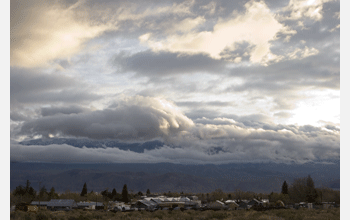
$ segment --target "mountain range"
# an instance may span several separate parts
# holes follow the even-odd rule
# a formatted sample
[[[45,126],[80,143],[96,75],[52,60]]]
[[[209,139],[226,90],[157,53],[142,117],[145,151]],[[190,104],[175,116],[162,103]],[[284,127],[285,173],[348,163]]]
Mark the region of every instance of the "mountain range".
[[[317,188],[323,186],[336,189],[340,188],[340,161],[318,162],[311,162],[303,164],[292,163],[288,164],[282,163],[242,163],[220,164],[185,164],[163,163],[51,163],[18,162],[12,161],[10,168],[10,186],[12,191],[20,184],[24,185],[27,179],[32,182],[32,186],[38,188],[40,182],[48,188],[55,187],[56,191],[63,192],[67,190],[74,191],[80,191],[85,181],[92,191],[101,191],[107,188],[112,189],[121,189],[125,183],[130,190],[145,192],[148,188],[153,192],[210,192],[219,188],[225,191],[231,191],[238,190],[258,192],[280,192],[283,181],[292,184],[295,178],[304,177],[311,175]],[[146,150],[161,148],[164,144],[162,141],[156,140],[140,143],[125,143],[115,140],[99,140],[64,138],[51,138],[47,139],[38,139],[20,142],[23,145],[38,145],[65,144],[80,148],[118,148],[122,150],[142,153]],[[215,148],[213,154],[222,150]]]
[[[216,165],[212,164],[202,165],[190,165],[166,163],[146,164],[126,164],[110,163],[88,164],[36,163],[20,163],[12,162],[10,169],[11,191],[20,184],[24,185],[28,178],[32,183],[33,187],[37,186],[39,181],[48,188],[55,187],[56,190],[63,192],[67,190],[74,191],[79,191],[85,182],[90,186],[90,190],[97,191],[101,191],[106,188],[113,189],[122,189],[123,185],[127,183],[129,190],[145,192],[148,188],[153,192],[210,192],[219,188],[225,191],[233,191],[237,189],[245,191],[262,192],[280,192],[282,184],[285,179],[288,184],[292,184],[295,178],[311,175],[317,187],[325,186],[331,188],[340,188],[340,173],[339,164],[318,164],[314,163],[302,164],[285,164],[263,163],[254,164],[250,163],[242,164],[232,164]]]

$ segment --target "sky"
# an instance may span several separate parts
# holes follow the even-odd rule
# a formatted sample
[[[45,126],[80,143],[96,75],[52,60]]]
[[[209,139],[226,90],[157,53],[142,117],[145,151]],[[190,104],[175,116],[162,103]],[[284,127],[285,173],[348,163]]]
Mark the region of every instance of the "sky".
[[[195,163],[275,162],[282,163],[328,162],[340,159],[340,0],[319,0],[201,1],[197,0],[181,1],[113,1],[109,0],[97,1],[42,1],[34,0],[22,1],[10,0],[10,161],[63,162],[85,162],[150,163],[154,162]],[[163,147],[141,153],[110,148],[77,148],[69,145],[25,146],[19,142],[39,138],[86,138],[96,140],[111,139],[129,143],[159,140],[165,143]]]

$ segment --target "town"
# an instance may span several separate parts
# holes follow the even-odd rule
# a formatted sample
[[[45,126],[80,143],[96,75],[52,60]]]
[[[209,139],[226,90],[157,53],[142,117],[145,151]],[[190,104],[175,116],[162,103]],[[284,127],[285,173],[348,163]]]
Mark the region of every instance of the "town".
[[[87,183],[84,184],[81,192],[73,192],[67,191],[63,193],[56,193],[53,186],[48,193],[44,185],[37,194],[28,180],[25,186],[18,186],[11,194],[11,213],[15,220],[16,212],[37,214],[43,211],[53,213],[72,213],[80,210],[84,213],[108,213],[112,214],[138,212],[141,216],[145,213],[172,212],[177,213],[177,211],[181,213],[191,211],[197,213],[208,211],[242,212],[244,210],[249,211],[262,212],[272,210],[294,210],[294,212],[303,212],[299,210],[330,210],[339,210],[340,204],[340,191],[334,190],[327,188],[315,188],[312,178],[308,177],[296,179],[289,188],[285,181],[281,188],[281,193],[273,192],[269,194],[263,193],[245,192],[238,190],[230,193],[224,192],[220,189],[214,191],[209,193],[199,193],[195,194],[182,192],[152,193],[147,189],[146,193],[141,192],[133,193],[132,190],[128,191],[126,183],[119,194],[114,188],[111,192],[107,189],[101,192],[88,191]]]

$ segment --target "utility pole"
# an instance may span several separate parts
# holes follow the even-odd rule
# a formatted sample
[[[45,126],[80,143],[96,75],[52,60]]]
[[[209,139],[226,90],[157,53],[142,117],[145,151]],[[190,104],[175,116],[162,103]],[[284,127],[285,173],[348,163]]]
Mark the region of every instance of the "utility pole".
[[[41,181],[39,181],[39,210],[40,208],[40,199],[41,195],[40,197],[41,185]]]

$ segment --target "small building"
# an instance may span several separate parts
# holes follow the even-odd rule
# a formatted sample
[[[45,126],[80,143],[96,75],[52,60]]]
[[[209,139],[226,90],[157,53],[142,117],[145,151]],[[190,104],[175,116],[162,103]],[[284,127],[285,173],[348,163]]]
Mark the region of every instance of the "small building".
[[[33,201],[29,204],[37,206],[39,209],[47,209],[47,205],[48,201]]]
[[[47,209],[52,210],[50,211],[66,210],[68,211],[73,209],[78,208],[77,203],[72,199],[51,199],[47,204]]]
[[[261,199],[261,202],[264,203],[269,203],[269,199]]]
[[[26,203],[21,203],[15,206],[15,208],[16,212],[18,210],[28,212],[37,212],[39,208],[38,207],[38,206]]]
[[[133,207],[140,209],[150,210],[155,209],[158,205],[158,204],[152,201],[142,200],[138,200],[135,204],[135,206]]]
[[[313,209],[313,203],[309,203],[307,204],[308,208],[309,209]]]
[[[322,207],[323,209],[327,209],[334,208],[335,207],[335,203],[333,202],[322,202]]]
[[[228,209],[233,210],[237,210],[239,206],[234,200],[228,200],[226,201],[225,202],[226,206],[227,204]]]
[[[191,200],[193,200],[197,201],[198,200],[198,196],[191,195],[193,196],[189,196],[187,197]]]
[[[263,203],[256,199],[253,199],[247,203],[248,206],[253,207],[262,207],[263,205]]]
[[[104,207],[103,203],[99,202],[83,202],[81,201],[77,203],[77,208],[80,209],[104,209]]]
[[[238,209],[248,209],[251,207],[249,206],[248,205],[248,201],[244,200],[241,200],[236,203],[239,205]]]
[[[227,206],[225,205],[226,204],[218,200],[214,201],[216,202],[212,202],[207,205],[208,208],[211,209],[216,210],[227,209]]]
[[[28,206],[31,204],[25,203],[20,203],[16,205],[15,208],[16,212],[18,210],[23,211],[27,211],[28,210]]]

